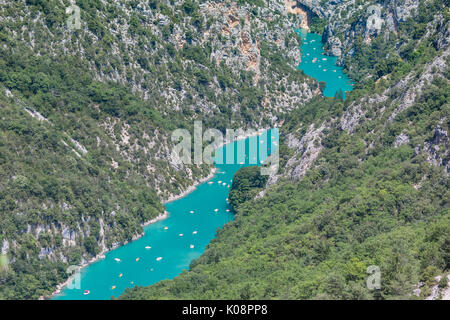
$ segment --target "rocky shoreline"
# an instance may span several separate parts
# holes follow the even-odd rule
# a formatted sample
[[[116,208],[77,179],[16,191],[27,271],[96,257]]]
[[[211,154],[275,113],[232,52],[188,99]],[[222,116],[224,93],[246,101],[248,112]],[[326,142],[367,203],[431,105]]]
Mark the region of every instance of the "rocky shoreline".
[[[195,181],[194,184],[189,187],[184,191],[179,194],[170,196],[167,200],[163,201],[163,204],[166,204],[182,198],[184,197],[195,190],[197,186],[211,179],[214,175],[217,170],[218,169],[214,167],[210,169],[210,173],[205,177],[201,179]]]

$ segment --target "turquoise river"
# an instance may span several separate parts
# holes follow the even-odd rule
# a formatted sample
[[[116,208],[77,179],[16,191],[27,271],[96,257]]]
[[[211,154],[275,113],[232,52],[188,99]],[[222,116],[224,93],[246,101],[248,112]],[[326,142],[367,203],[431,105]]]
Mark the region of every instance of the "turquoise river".
[[[252,155],[235,161],[242,164],[216,164],[217,171],[212,179],[201,184],[192,192],[180,199],[166,204],[166,209],[169,214],[167,218],[144,227],[144,235],[140,238],[105,254],[105,258],[89,265],[81,270],[79,285],[72,289],[65,287],[62,292],[54,297],[55,300],[82,299],[109,299],[113,296],[118,296],[127,288],[138,286],[148,286],[165,279],[172,279],[181,273],[183,269],[188,269],[191,262],[202,254],[209,243],[215,236],[218,229],[233,219],[233,214],[227,200],[233,177],[236,171],[245,166],[249,166],[248,160]],[[336,66],[336,57],[324,56],[320,35],[308,33],[301,30],[296,30],[302,39],[302,60],[298,67],[308,75],[326,83],[324,96],[334,96],[339,89],[344,92],[352,90],[352,84],[341,68]],[[273,129],[256,136],[228,144],[218,150],[218,157],[222,157],[228,148],[232,148],[248,155],[249,145],[264,146],[266,151],[260,157],[256,151],[258,164],[265,160],[264,154],[276,149],[278,141],[278,129]],[[87,289],[89,294],[84,294]]]
[[[329,97],[334,97],[336,93],[342,90],[343,98],[345,98],[345,92],[353,90],[353,83],[343,71],[343,68],[336,66],[337,57],[324,55],[322,39],[321,35],[307,32],[303,29],[297,29],[296,32],[301,37],[302,43],[300,48],[301,52],[301,61],[298,66],[304,73],[314,78],[318,81],[322,81],[326,83],[323,93],[324,96]]]

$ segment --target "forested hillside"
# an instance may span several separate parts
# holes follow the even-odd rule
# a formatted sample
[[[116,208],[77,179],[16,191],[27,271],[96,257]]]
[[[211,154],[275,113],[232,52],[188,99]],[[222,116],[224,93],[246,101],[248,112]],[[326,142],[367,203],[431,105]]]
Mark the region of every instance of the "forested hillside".
[[[447,276],[450,266],[450,239],[448,126],[450,102],[449,67],[449,10],[446,1],[381,1],[381,17],[387,22],[379,32],[365,30],[366,8],[376,1],[299,1],[303,9],[310,8],[314,14],[312,30],[324,32],[325,48],[341,57],[340,62],[357,82],[347,99],[317,97],[290,112],[281,129],[282,136],[280,172],[270,177],[263,193],[256,170],[246,169],[236,174],[232,192],[236,215],[235,220],[224,227],[202,256],[191,264],[191,268],[172,280],[166,280],[149,287],[129,289],[119,298],[126,299],[405,299],[430,297],[437,274]],[[381,278],[380,288],[373,290],[366,285],[368,266],[379,267]],[[445,288],[448,284],[443,280],[440,287]]]
[[[235,127],[271,127],[283,114],[319,94],[317,82],[295,69],[299,58],[299,41],[292,27],[298,17],[288,15],[283,1],[182,1],[30,0],[10,1],[0,0],[0,239],[1,257],[9,267],[0,274],[0,299],[36,299],[50,294],[67,276],[65,270],[70,265],[84,264],[105,251],[131,240],[142,233],[142,224],[164,213],[163,201],[185,190],[210,172],[211,166],[177,165],[171,161],[171,131],[180,128],[192,129],[194,120],[202,120],[205,126],[220,129]],[[74,3],[80,10],[80,29],[70,29],[67,23],[73,12],[65,12]]]

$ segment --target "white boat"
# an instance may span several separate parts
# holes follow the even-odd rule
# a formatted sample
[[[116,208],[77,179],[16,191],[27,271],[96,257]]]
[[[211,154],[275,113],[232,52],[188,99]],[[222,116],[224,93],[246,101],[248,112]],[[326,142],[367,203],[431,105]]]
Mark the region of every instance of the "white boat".
[[[157,256],[156,261],[158,261],[162,260],[162,257],[158,257]]]
[[[167,225],[165,228],[164,226],[164,230],[168,230],[168,229]]]
[[[227,185],[225,182],[221,184],[224,186]],[[243,164],[242,162],[241,164]]]
[[[211,181],[209,181],[208,184],[213,184],[213,182]]]
[[[145,249],[147,249],[147,250],[152,248],[150,246],[146,246]]]
[[[192,250],[194,247],[194,245],[191,244],[190,247]]]
[[[115,258],[113,259],[117,262],[121,262],[121,259],[117,258]]]
[[[83,294],[84,295],[89,295],[90,293],[90,291],[89,290],[85,290]]]
[[[195,212],[193,211],[192,209],[190,212],[191,214]]]
[[[181,237],[184,235],[181,233],[178,235]]]
[[[217,208],[213,211],[218,212],[218,209]]]
[[[228,212],[230,212],[230,210],[228,209],[225,210]]]
[[[193,231],[193,234],[197,234],[197,231]]]

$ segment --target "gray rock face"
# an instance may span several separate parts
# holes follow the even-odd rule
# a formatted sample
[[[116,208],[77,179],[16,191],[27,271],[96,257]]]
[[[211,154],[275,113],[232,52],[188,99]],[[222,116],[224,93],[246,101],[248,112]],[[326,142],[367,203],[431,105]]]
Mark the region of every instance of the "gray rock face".
[[[449,174],[450,172],[450,165],[448,162],[448,151],[449,141],[448,132],[439,126],[434,129],[434,136],[430,140],[426,142],[423,149],[427,154],[427,160],[431,163],[437,166],[442,166],[446,169],[446,173]]]
[[[397,136],[395,141],[394,144],[395,147],[398,147],[402,145],[406,144],[410,141],[408,136],[406,134],[402,133],[398,136]]]
[[[326,12],[323,7],[320,0],[297,0],[297,5],[301,6],[303,8],[308,10],[316,15],[321,18],[325,17],[326,16]],[[335,0],[333,1],[329,1],[331,5],[331,3],[338,3],[343,1]]]
[[[294,154],[288,161],[285,167],[283,175],[284,175],[292,179],[298,179],[302,178],[310,167],[311,167],[323,148],[321,144],[322,131],[326,128],[324,124],[317,128],[312,124],[304,135],[300,138],[296,137],[294,132],[287,135],[287,145],[289,148],[294,150]],[[279,178],[274,176],[269,178],[268,186],[276,182]]]
[[[9,247],[9,241],[7,239],[3,239],[1,250],[1,254],[6,255],[8,253]]]

